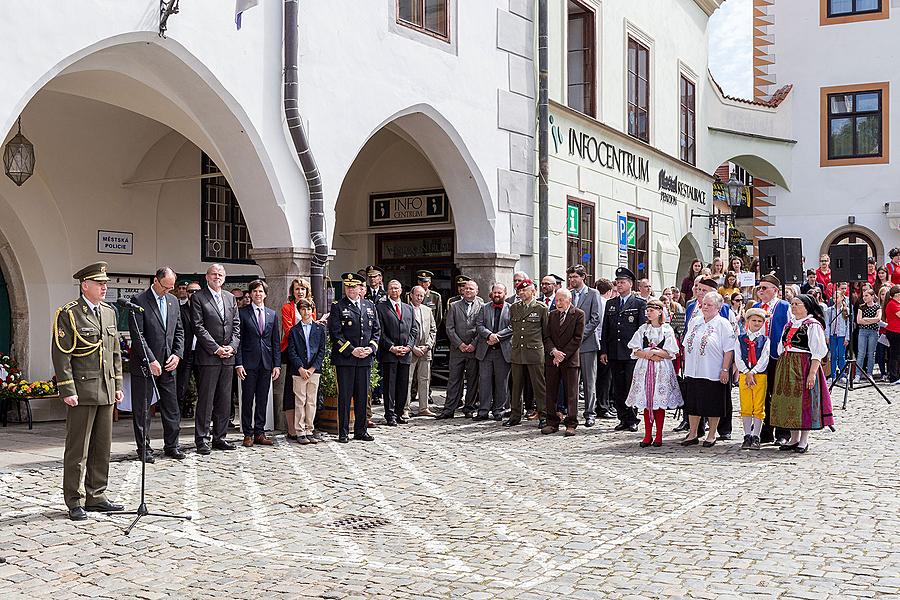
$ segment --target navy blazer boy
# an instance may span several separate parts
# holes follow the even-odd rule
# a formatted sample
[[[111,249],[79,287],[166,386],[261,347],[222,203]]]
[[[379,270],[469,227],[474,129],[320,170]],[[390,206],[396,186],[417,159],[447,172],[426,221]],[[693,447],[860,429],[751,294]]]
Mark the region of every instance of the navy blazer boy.
[[[308,369],[313,368],[316,373],[321,372],[326,346],[326,332],[324,326],[314,321],[311,323],[309,339],[305,337],[302,321],[296,324],[290,331],[288,338],[287,352],[290,371],[289,376],[298,376],[300,368]]]

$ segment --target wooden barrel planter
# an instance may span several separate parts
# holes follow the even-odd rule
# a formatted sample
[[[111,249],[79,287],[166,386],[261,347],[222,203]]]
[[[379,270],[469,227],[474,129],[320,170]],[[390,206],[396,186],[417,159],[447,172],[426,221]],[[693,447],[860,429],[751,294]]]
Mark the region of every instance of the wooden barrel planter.
[[[315,429],[325,431],[332,434],[338,435],[338,424],[337,397],[330,397],[326,396],[324,399],[324,405],[321,409],[317,411],[315,421]]]

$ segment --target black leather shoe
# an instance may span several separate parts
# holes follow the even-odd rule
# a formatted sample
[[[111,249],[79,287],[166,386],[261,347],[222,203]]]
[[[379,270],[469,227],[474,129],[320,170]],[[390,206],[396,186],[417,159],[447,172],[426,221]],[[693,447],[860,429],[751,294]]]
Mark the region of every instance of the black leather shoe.
[[[794,450],[794,452],[799,454],[803,454],[807,452],[809,448],[809,447],[808,443],[807,446],[801,447],[798,445]]]
[[[224,440],[214,440],[212,443],[212,448],[216,450],[234,450],[235,446],[231,443]]]
[[[490,419],[489,415],[484,414],[486,415],[477,414],[479,415],[475,415],[472,419],[474,421],[485,421]]]
[[[628,428],[628,425],[624,424],[626,423],[621,423],[617,424],[614,428],[614,431],[622,431]]]
[[[450,414],[442,412],[435,417],[435,420],[447,419],[451,419],[455,416],[452,414]]]
[[[124,510],[124,506],[119,504],[112,503],[107,500],[103,502],[98,504],[83,507],[86,512],[116,512]]]
[[[655,440],[652,442],[652,446],[655,447],[661,447],[663,442]]]
[[[790,444],[786,443],[784,443],[779,447],[779,451],[792,451],[798,448],[799,444],[799,443]]]
[[[154,464],[155,462],[155,458],[152,452],[146,452],[143,456],[143,461],[148,464]],[[139,452],[138,458],[140,459],[141,458],[140,453]]]
[[[585,421],[584,426],[587,427],[591,427],[595,425],[595,421],[594,417],[587,417]]]
[[[597,417],[601,419],[612,419],[617,418],[615,414],[615,413],[609,411],[604,409],[598,412]]]
[[[348,436],[342,435],[337,439],[338,443],[343,443],[341,444],[349,443],[349,440]]]
[[[198,446],[197,446],[196,450],[197,454],[204,455],[209,455],[211,452],[209,445],[202,444]]]
[[[699,437],[696,438],[681,440],[680,445],[683,446],[687,446],[698,445],[699,443]]]
[[[79,506],[71,508],[68,512],[69,519],[73,521],[80,521],[87,520],[88,518],[87,514],[83,508]]]
[[[503,421],[503,426],[507,427],[511,427],[519,425],[521,423],[521,419],[513,419],[511,418],[504,422]]]
[[[497,421],[501,421],[504,419],[503,418],[502,414],[494,414],[491,418],[492,420]]]
[[[767,435],[763,434],[760,437],[760,442],[761,444],[765,444],[774,443],[775,439],[773,435],[771,433]]]
[[[638,425],[634,423],[633,423],[631,424],[630,424],[626,427],[628,431],[633,432],[637,432],[638,430]]]
[[[393,419],[389,419],[385,421],[385,425],[393,427],[396,427],[398,423],[397,420]]]
[[[788,440],[784,438],[775,438],[773,444],[780,447],[788,444]]]
[[[464,418],[471,419],[473,416],[473,412],[469,411],[465,411],[463,412]]]
[[[731,434],[723,434],[716,437],[717,441],[731,441],[732,437]]]
[[[354,435],[354,440],[363,441],[374,441],[374,437],[367,433],[359,435]]]
[[[740,448],[742,450],[748,450],[751,448],[752,444],[752,436],[750,435],[745,435],[743,439],[743,442]]]
[[[690,427],[688,422],[687,421],[683,421],[672,430],[675,432],[683,432],[688,431]]]
[[[172,450],[166,450],[165,455],[174,459],[178,460],[182,460],[186,458],[186,455],[181,449],[177,448]]]
[[[707,448],[713,447],[717,441],[713,440],[713,441],[704,440],[702,444],[702,447]]]
[[[396,420],[398,424],[402,424],[404,425],[409,423],[408,419],[402,416],[398,416],[397,415]]]
[[[639,447],[642,448],[646,448],[650,446],[651,446],[652,442],[646,442],[642,440],[643,441],[639,442]]]

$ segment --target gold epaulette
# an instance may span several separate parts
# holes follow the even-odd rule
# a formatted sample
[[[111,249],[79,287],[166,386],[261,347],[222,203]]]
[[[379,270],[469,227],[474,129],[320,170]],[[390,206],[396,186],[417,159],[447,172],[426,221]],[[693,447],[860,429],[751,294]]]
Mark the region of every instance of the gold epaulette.
[[[72,308],[76,306],[78,304],[78,300],[74,300],[59,308],[58,312],[67,311]]]

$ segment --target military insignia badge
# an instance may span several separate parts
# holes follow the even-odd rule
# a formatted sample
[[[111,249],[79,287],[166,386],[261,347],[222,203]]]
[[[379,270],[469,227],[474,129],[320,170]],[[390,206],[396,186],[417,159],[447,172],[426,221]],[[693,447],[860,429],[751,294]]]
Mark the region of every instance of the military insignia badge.
[[[633,323],[635,321],[635,317],[633,316],[629,316],[628,319],[629,323]]]
[[[57,337],[61,339],[65,337],[65,332],[61,329],[59,329],[57,333]]]

